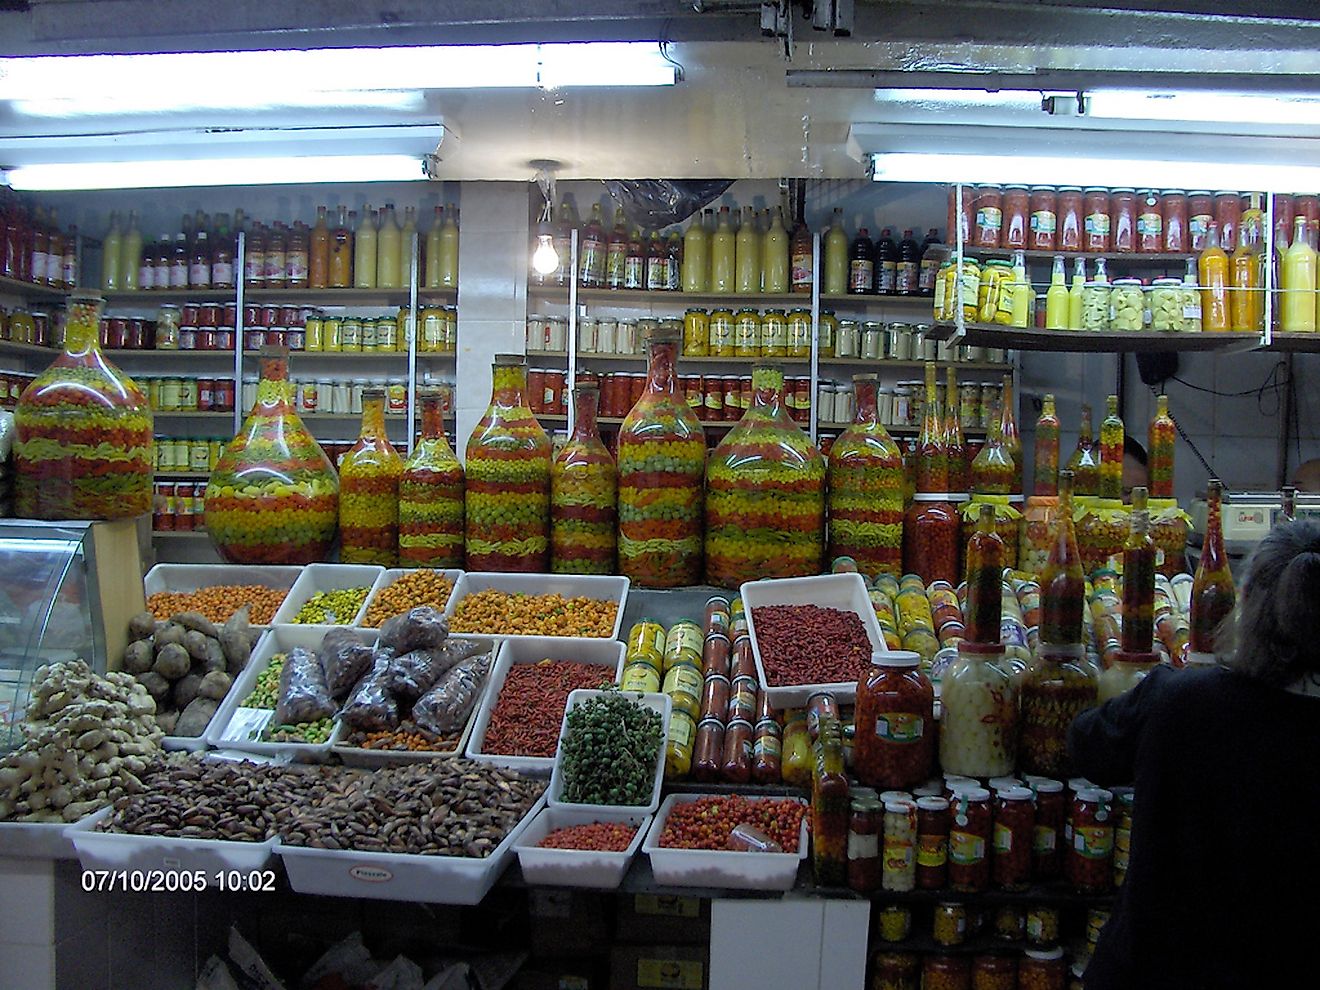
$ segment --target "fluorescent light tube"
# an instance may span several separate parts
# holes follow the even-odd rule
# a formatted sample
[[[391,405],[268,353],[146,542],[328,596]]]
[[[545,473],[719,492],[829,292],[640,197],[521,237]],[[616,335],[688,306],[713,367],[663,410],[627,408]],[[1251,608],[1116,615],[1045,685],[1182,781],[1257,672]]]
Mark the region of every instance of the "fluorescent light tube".
[[[1111,119],[1255,124],[1260,125],[1320,126],[1320,100],[1313,96],[1184,91],[1180,92],[1162,92],[1135,90],[1094,90],[1086,96],[1087,117]]]
[[[16,190],[42,191],[311,183],[345,183],[387,181],[419,181],[425,178],[420,157],[405,155],[367,155],[363,156],[310,156],[302,157],[63,163],[19,166],[5,173],[5,180]]]

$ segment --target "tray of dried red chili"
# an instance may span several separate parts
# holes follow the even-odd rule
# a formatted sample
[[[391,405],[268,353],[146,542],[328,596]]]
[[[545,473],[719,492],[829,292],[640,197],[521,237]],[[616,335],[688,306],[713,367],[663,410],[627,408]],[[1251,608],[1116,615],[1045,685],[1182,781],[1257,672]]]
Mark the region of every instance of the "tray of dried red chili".
[[[506,640],[501,646],[466,749],[468,758],[531,774],[548,775],[552,770],[568,695],[577,689],[598,689],[605,683],[619,683],[627,646],[618,640],[581,640],[547,637],[531,637],[517,640]]]
[[[808,577],[749,582],[742,585],[741,594],[746,609],[753,653],[761,685],[774,708],[802,706],[814,692],[828,691],[844,702],[854,699],[858,681],[874,651],[888,652],[864,579],[855,572]]]
[[[794,886],[801,861],[807,856],[807,802],[794,798],[754,797],[739,795],[675,795],[670,795],[661,806],[642,847],[650,859],[656,882],[669,885],[761,890],[789,890]],[[752,825],[778,844],[783,852],[754,852],[729,849],[729,835],[737,825]]]
[[[651,815],[606,811],[587,811],[561,807],[545,809],[531,822],[515,845],[524,879],[527,883],[607,889],[617,888],[649,830]]]

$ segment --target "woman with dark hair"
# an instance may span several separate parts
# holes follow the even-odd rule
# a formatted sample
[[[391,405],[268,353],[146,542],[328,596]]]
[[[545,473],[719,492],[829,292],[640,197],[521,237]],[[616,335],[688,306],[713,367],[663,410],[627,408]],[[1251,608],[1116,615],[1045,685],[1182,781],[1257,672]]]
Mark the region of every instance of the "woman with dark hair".
[[[1084,979],[1087,990],[1220,990],[1273,985],[1284,976],[1312,971],[1320,858],[1314,850],[1320,819],[1320,524],[1301,521],[1279,525],[1263,540],[1251,562],[1238,604],[1236,629],[1221,630],[1221,643],[1236,638],[1236,649],[1221,668],[1178,671],[1160,666],[1128,693],[1076,718],[1069,735],[1076,770],[1100,785],[1135,783],[1134,821],[1129,871]]]

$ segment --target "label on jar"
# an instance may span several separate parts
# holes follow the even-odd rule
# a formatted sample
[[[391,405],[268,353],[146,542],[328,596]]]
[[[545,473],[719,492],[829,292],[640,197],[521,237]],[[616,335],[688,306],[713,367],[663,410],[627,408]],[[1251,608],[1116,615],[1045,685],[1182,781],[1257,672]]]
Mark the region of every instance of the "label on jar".
[[[1030,220],[1031,231],[1050,234],[1056,232],[1057,222],[1057,216],[1053,211],[1041,210],[1032,213]]]
[[[854,292],[869,292],[872,288],[874,277],[874,262],[867,260],[851,260],[849,271],[849,289]]]
[[[988,230],[999,230],[1002,226],[1002,209],[993,207],[984,207],[977,210],[975,221],[976,226]]]
[[[667,959],[642,958],[638,960],[636,970],[636,983],[638,987],[659,990],[700,990],[705,985],[703,964],[699,961],[679,961]]]
[[[896,288],[901,293],[910,293],[918,289],[918,284],[919,271],[917,263],[909,261],[898,262]]]
[[[200,287],[204,288],[210,286],[211,274],[210,266],[205,261],[191,264],[189,275],[190,283],[192,287]]]
[[[672,715],[668,731],[668,741],[671,746],[685,747],[690,746],[695,732],[695,724],[690,716],[682,712],[677,712]]]
[[[1203,238],[1208,232],[1209,226],[1213,219],[1212,215],[1206,214],[1200,214],[1190,217],[1188,224],[1188,229],[1193,238]]]
[[[996,823],[993,830],[993,847],[996,854],[999,855],[1008,854],[1012,848],[1012,829],[1001,823]]]
[[[1162,230],[1162,216],[1158,213],[1144,213],[1137,216],[1136,227],[1137,235],[1144,235],[1157,236],[1161,234]]]
[[[939,271],[939,263],[932,257],[928,259],[923,257],[920,264],[919,286],[920,292],[933,292]]]
[[[624,287],[628,289],[645,289],[645,259],[640,256],[630,256],[626,258],[624,270]]]
[[[917,862],[920,867],[939,868],[945,866],[948,860],[948,840],[941,834],[935,834],[922,834],[918,835]]]
[[[1097,212],[1086,216],[1084,223],[1086,233],[1102,236],[1107,236],[1111,230],[1111,217],[1106,213],[1101,213]]]
[[[883,849],[883,867],[886,872],[894,872],[905,873],[913,867],[915,854],[912,844],[898,839],[886,838]]]
[[[234,276],[234,272],[232,263],[224,262],[214,262],[211,267],[211,280],[214,285],[218,287],[227,287],[232,286]]]
[[[964,271],[960,276],[961,304],[965,307],[976,306],[980,283],[979,274],[975,271]]]
[[[1057,837],[1056,831],[1052,827],[1036,824],[1034,828],[1034,835],[1033,850],[1038,853],[1049,853],[1054,851],[1056,847]]]
[[[1112,855],[1114,842],[1114,830],[1110,826],[1075,826],[1073,838],[1073,850],[1086,859],[1105,859]]]
[[[879,838],[877,834],[861,834],[850,831],[848,837],[848,859],[872,859],[879,857]]]
[[[950,832],[949,843],[949,858],[952,863],[960,865],[973,865],[983,862],[986,856],[986,840],[982,837],[971,833],[955,830]]]
[[[924,720],[921,715],[913,713],[885,713],[876,718],[876,736],[888,742],[906,744],[918,742],[922,739],[924,728]]]

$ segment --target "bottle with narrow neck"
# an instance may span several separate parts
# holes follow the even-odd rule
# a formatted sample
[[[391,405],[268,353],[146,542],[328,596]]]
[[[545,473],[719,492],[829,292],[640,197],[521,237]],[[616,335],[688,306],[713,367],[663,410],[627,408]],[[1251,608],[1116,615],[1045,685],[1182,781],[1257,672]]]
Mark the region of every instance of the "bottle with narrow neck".
[[[1013,257],[1013,291],[1011,299],[1011,326],[1018,328],[1026,328],[1031,310],[1031,305],[1035,295],[1026,271],[1025,251],[1016,250]]]
[[[404,462],[388,439],[385,420],[386,393],[384,389],[370,388],[363,392],[363,409],[359,439],[341,461],[339,520],[342,562],[393,567],[397,565],[399,533],[399,487]]]
[[[1210,223],[1206,239],[1206,245],[1197,260],[1197,269],[1202,301],[1202,330],[1213,332],[1229,331],[1231,321],[1228,300],[1229,263],[1228,258],[1219,241],[1219,229],[1217,224]],[[1312,294],[1305,298],[1311,314],[1311,329],[1314,329],[1314,302]],[[1312,251],[1310,289],[1311,294],[1315,289],[1314,268],[1314,253]]]
[[[1047,393],[1043,398],[1041,414],[1036,423],[1034,442],[1033,496],[1053,496],[1057,494],[1057,477],[1059,469],[1060,447],[1060,425],[1055,408],[1055,396]]]
[[[754,294],[760,292],[760,239],[756,227],[755,215],[752,207],[744,206],[741,225],[735,237],[735,291],[740,294]]]
[[[338,206],[338,221],[331,237],[329,263],[329,286],[335,288],[351,287],[352,281],[353,232],[349,226],[346,207]]]
[[[904,296],[914,296],[919,294],[919,268],[921,249],[915,239],[913,230],[905,229],[898,247],[898,255],[896,289],[897,294]]]
[[[1071,471],[1060,471],[1058,502],[1053,513],[1049,554],[1040,578],[1041,615],[1039,634],[1041,644],[1061,645],[1082,644],[1085,580],[1073,523],[1073,476]]]
[[[1084,258],[1078,257],[1075,261],[1072,283],[1068,291],[1068,311],[1067,330],[1082,331],[1083,323],[1083,291],[1086,280],[1085,263]]]
[[[554,275],[554,284],[561,287],[568,286],[574,274],[574,260],[572,250],[572,236],[574,229],[574,211],[567,200],[563,200],[560,205],[558,222],[555,228],[553,242],[559,261],[559,265]],[[643,286],[628,286],[632,288],[639,288]]]
[[[627,252],[625,260],[625,276],[624,289],[641,290],[647,288],[647,243],[640,230],[634,228],[630,233],[627,245]]]
[[[975,530],[968,542],[966,556],[966,639],[974,643],[995,642],[1000,636],[1005,557],[1004,542],[996,530],[996,510],[993,504],[981,503]]]
[[[411,279],[413,248],[414,243],[417,238],[417,228],[416,209],[410,206],[405,209],[405,217],[400,236],[397,252],[397,263],[400,287],[408,287]]]
[[[287,258],[287,240],[283,223],[277,221],[267,239],[266,257],[264,267],[266,288],[285,288],[285,273]],[[205,239],[205,230],[200,230],[195,237],[194,244]]]
[[[65,289],[71,290],[78,286],[80,280],[78,260],[79,250],[78,229],[76,225],[70,225],[65,238],[65,245],[61,271],[62,279],[62,284]],[[139,288],[145,288],[139,283]]]
[[[1154,633],[1155,548],[1150,533],[1147,488],[1139,486],[1133,489],[1129,534],[1123,549],[1122,650],[1133,653],[1148,653],[1152,649]]]
[[[48,267],[49,234],[45,221],[44,210],[40,207],[35,207],[31,227],[31,249],[29,253],[28,264],[31,281],[38,284],[45,284]],[[122,258],[120,263],[121,281],[122,279]]]
[[[730,223],[730,212],[728,206],[722,206],[719,210],[717,226],[711,240],[710,251],[711,259],[710,292],[717,294],[730,294],[734,292],[736,283],[736,257],[735,236]]]
[[[792,294],[811,294],[814,276],[813,267],[813,241],[811,232],[803,217],[798,215],[790,241],[790,281]]]
[[[121,250],[120,272],[122,289],[126,291],[135,291],[141,288],[138,280],[139,270],[139,262],[142,250],[143,240],[136,211],[130,211],[127,231],[124,235]]]
[[[460,242],[459,211],[456,205],[451,203],[448,207],[445,222],[441,232],[440,259],[440,287],[448,289],[457,289],[459,276],[459,256]]]
[[[286,258],[286,285],[290,288],[307,288],[308,284],[309,249],[309,238],[308,229],[304,223],[297,221],[289,237]],[[214,256],[218,258],[222,250],[220,245],[228,241],[227,237],[220,235]]]
[[[843,212],[841,208],[835,208],[832,221],[824,237],[824,266],[823,293],[829,295],[841,295],[848,291],[849,283],[849,246],[843,223]]]
[[[1106,259],[1101,257],[1096,260],[1096,269],[1094,281],[1098,284],[1106,285],[1109,284]]]
[[[371,208],[370,204],[364,204],[360,221],[355,233],[354,250],[354,285],[358,288],[375,288],[377,284],[377,260],[378,256],[377,211]]]
[[[1177,427],[1169,412],[1168,395],[1162,394],[1157,397],[1157,409],[1155,417],[1150,422],[1148,432],[1148,464],[1150,497],[1158,499],[1174,498],[1174,463]]]
[[[120,269],[123,235],[120,228],[118,212],[111,212],[110,227],[103,244],[102,259],[102,288],[107,291],[119,291],[122,287],[122,278]]]
[[[1013,486],[1010,494],[1018,495],[1022,494],[1024,457],[1022,445],[1015,412],[1016,407],[1012,375],[1005,375],[1003,381],[1002,399],[1000,413],[1000,437],[1005,450],[1014,462],[1014,471]]]
[[[959,394],[955,369],[951,365],[947,370],[945,394],[945,409],[943,434],[948,462],[948,483],[950,492],[963,493],[969,491],[970,473],[961,420]]]
[[[605,275],[605,284],[608,289],[624,289],[628,235],[623,208],[616,208],[614,225],[607,237]],[[701,291],[695,289],[687,291]]]
[[[574,424],[568,440],[553,462],[551,477],[551,570],[556,573],[615,574],[617,469],[614,459],[601,439],[597,419],[599,392],[598,386],[578,384],[573,389],[573,408]]]
[[[425,265],[424,284],[426,288],[440,288],[441,242],[441,234],[444,223],[443,207],[437,204],[433,210],[433,217],[427,233],[425,245]],[[542,284],[552,282],[555,274],[543,275],[538,273],[533,276]],[[560,254],[560,267],[563,267],[563,256]]]
[[[1317,254],[1309,243],[1305,216],[1297,216],[1294,221],[1292,241],[1284,253],[1281,276],[1280,319],[1280,329],[1284,332],[1313,332],[1316,328],[1316,313],[1315,296],[1317,285]]]
[[[1221,626],[1232,614],[1236,599],[1236,592],[1224,544],[1222,526],[1222,483],[1213,477],[1207,485],[1206,526],[1201,555],[1194,577],[1190,612],[1189,649],[1196,653],[1213,654],[1219,651]]]
[[[1089,404],[1082,404],[1078,441],[1066,468],[1074,475],[1074,494],[1082,496],[1094,496],[1098,494],[1099,486],[1099,464],[1095,447],[1092,420],[1092,411]]]
[[[1262,329],[1264,305],[1262,280],[1263,276],[1263,246],[1258,239],[1261,229],[1260,218],[1249,219],[1250,210],[1244,211],[1243,221],[1238,229],[1236,246],[1230,258],[1231,289],[1229,294],[1231,329],[1241,332],[1258,332]]]
[[[849,249],[849,269],[847,290],[849,294],[874,294],[876,290],[875,281],[875,249],[867,228],[860,228]]]
[[[1294,521],[1296,518],[1296,503],[1297,489],[1292,486],[1283,486],[1280,493],[1281,501],[1280,517],[1281,521]]]
[[[703,293],[709,291],[710,266],[709,235],[703,223],[703,214],[697,214],[690,222],[684,234],[681,270],[683,291],[687,293]],[[625,230],[623,238],[623,250],[626,262],[627,244],[627,235]]]
[[[789,236],[782,221],[782,212],[778,209],[771,211],[769,225],[762,239],[762,291],[768,294],[787,294],[790,288],[789,263]]]
[[[1118,411],[1118,395],[1110,395],[1107,399],[1107,414],[1101,425],[1100,432],[1099,495],[1102,499],[1122,499],[1122,485],[1125,427]]]
[[[311,232],[309,250],[309,287],[314,289],[325,288],[329,285],[330,234],[327,221],[327,207],[318,205],[316,223]]]
[[[445,435],[441,392],[437,389],[420,389],[419,394],[421,436],[404,465],[399,485],[399,567],[460,568],[463,563],[464,524],[464,472]]]
[[[579,285],[588,288],[601,287],[604,282],[606,239],[601,205],[597,202],[593,204],[588,222],[581,232],[579,243]]]
[[[1046,293],[1046,330],[1068,330],[1068,317],[1069,297],[1063,256],[1054,256],[1050,287]]]
[[[402,235],[392,203],[387,202],[380,216],[380,226],[376,236],[376,285],[381,288],[397,288],[402,285],[401,274],[399,267],[399,251]]]
[[[924,493],[950,492],[948,453],[945,443],[942,410],[938,397],[936,366],[934,362],[925,362],[925,399],[919,443],[916,477],[917,491]]]
[[[879,236],[875,241],[875,290],[877,294],[894,295],[897,290],[898,249],[893,240],[890,228],[883,228]]]
[[[992,421],[987,441],[978,453],[971,466],[971,492],[976,495],[1008,496],[1012,494],[1013,482],[1018,470],[1012,455],[1003,444],[1000,421]]]

